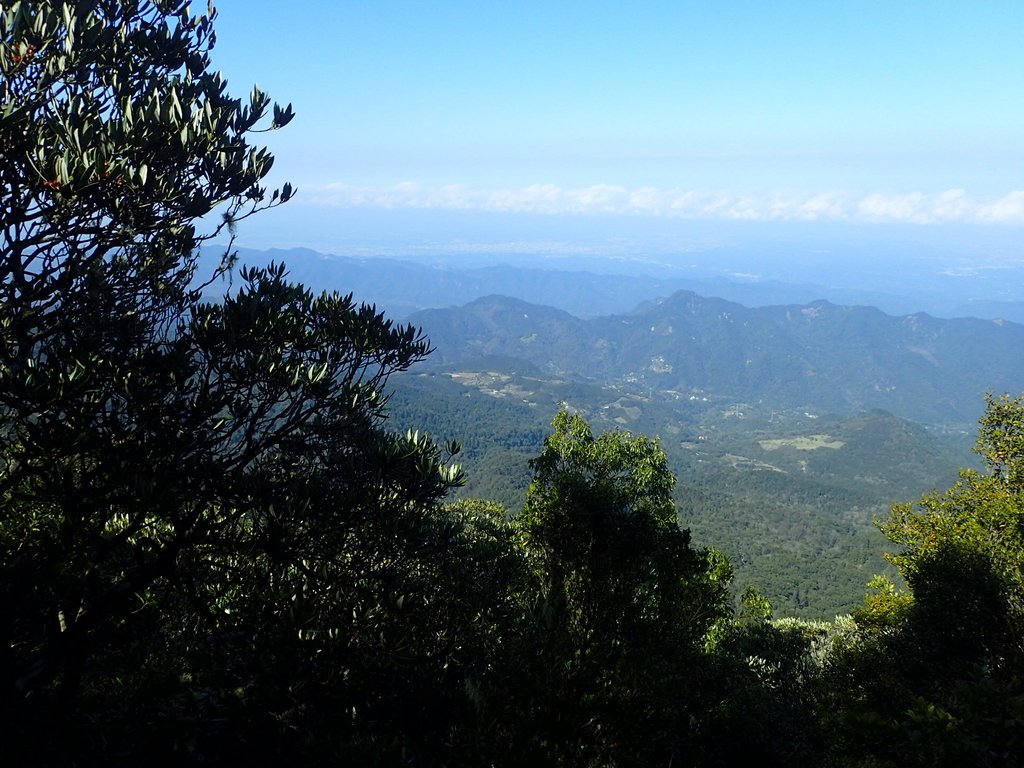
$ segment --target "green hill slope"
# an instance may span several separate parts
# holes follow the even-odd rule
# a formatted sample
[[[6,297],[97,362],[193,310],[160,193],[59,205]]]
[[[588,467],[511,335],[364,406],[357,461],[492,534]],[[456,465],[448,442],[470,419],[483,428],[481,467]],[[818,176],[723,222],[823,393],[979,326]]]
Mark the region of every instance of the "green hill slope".
[[[465,364],[484,354],[526,359],[547,375],[580,378],[632,391],[707,396],[718,401],[744,402],[756,408],[786,408],[851,414],[877,407],[918,422],[973,430],[986,390],[1017,391],[1024,388],[1024,326],[971,319],[942,320],[919,314],[897,318],[868,307],[839,307],[826,302],[752,309],[718,299],[710,299],[680,291],[669,298],[645,304],[632,313],[584,320],[555,309],[497,296],[485,297],[460,308],[417,312],[410,320],[426,330],[436,348],[432,365]]]

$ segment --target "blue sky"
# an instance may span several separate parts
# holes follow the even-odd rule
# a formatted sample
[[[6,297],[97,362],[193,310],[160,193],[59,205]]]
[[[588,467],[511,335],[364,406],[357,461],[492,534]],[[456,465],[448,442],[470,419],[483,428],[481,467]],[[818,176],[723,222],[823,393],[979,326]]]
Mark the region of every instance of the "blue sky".
[[[248,232],[251,244],[357,247],[363,229],[343,225],[381,221],[397,242],[444,242],[444,235],[417,225],[431,212],[457,232],[462,223],[520,216],[526,239],[560,238],[558,222],[582,218],[652,222],[655,228],[695,221],[874,225],[1015,230],[1024,223],[1024,3],[1016,2],[607,2],[353,2],[220,0],[214,61],[239,96],[256,82],[276,99],[294,104],[297,116],[291,126],[267,139],[278,160],[274,178],[300,187],[299,198]]]

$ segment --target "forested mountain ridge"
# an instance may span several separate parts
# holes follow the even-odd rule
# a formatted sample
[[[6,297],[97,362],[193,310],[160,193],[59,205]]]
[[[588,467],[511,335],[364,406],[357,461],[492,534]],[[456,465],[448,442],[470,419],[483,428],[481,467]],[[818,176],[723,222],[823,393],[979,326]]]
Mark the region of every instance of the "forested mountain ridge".
[[[482,355],[520,357],[549,374],[618,382],[622,387],[758,402],[768,406],[852,413],[879,407],[913,421],[941,425],[967,425],[977,419],[985,390],[1014,391],[1024,385],[1024,358],[1006,352],[1024,348],[1024,326],[1009,322],[966,319],[942,320],[921,313],[897,318],[870,307],[842,307],[821,300],[810,304],[753,308],[680,290],[666,299],[651,301],[626,314],[583,320],[558,310],[500,296],[483,297],[460,308],[428,310],[413,315],[409,320],[424,329],[436,349],[429,362],[435,365],[461,363]]]

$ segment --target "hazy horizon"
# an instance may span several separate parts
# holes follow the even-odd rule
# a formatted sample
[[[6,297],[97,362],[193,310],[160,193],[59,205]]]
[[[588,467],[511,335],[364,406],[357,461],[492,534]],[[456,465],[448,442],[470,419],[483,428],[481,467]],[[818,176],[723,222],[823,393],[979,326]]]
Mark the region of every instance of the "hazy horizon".
[[[718,274],[806,282],[849,279],[898,288],[908,272],[962,285],[965,299],[1023,300],[1024,181],[1018,175],[1024,164],[1024,103],[1014,97],[1024,66],[1020,37],[1024,7],[1014,3],[781,3],[649,3],[633,6],[525,2],[509,7],[454,1],[432,6],[403,2],[339,5],[319,0],[283,8],[262,0],[221,0],[213,65],[223,71],[235,96],[257,84],[281,103],[294,102],[297,118],[283,130],[262,136],[277,158],[271,183],[293,182],[300,191],[290,204],[241,224],[238,244],[255,248],[307,247],[339,255],[445,259],[470,264],[611,259],[616,268],[685,267],[689,260]]]

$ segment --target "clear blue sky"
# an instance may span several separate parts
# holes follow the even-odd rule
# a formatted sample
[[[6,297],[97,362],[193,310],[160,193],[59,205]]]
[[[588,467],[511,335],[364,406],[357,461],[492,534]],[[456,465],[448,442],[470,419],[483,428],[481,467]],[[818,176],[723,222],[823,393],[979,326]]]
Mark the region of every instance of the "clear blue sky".
[[[278,161],[275,178],[295,182],[301,190],[292,213],[278,212],[276,222],[301,221],[307,230],[292,243],[314,245],[317,218],[390,215],[397,230],[403,218],[434,211],[443,216],[648,217],[659,222],[692,220],[944,224],[997,227],[1024,225],[1024,19],[1024,2],[981,2],[729,2],[448,2],[220,0],[214,61],[239,96],[256,82],[277,100],[294,103],[297,118],[269,141]],[[279,231],[275,245],[289,244]]]

